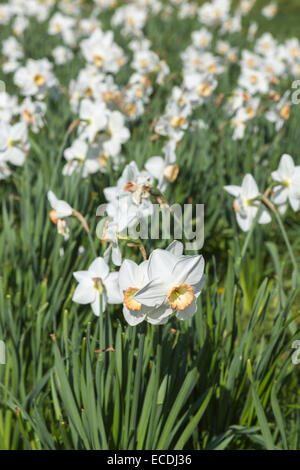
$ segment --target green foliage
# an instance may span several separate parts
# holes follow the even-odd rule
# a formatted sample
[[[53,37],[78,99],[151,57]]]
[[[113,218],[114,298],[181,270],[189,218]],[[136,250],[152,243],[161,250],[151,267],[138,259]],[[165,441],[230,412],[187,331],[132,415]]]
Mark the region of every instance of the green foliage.
[[[74,220],[70,229],[70,240],[65,243],[51,223],[46,193],[50,189],[86,216],[98,256],[105,251],[96,236],[96,208],[103,200],[103,188],[116,182],[119,175],[111,170],[107,174],[83,179],[78,174],[67,178],[61,175],[63,150],[74,137],[66,132],[73,119],[66,96],[62,95],[58,102],[49,99],[46,126],[39,134],[30,136],[31,149],[24,167],[17,170],[12,178],[1,182],[0,254],[1,264],[0,293],[0,338],[6,342],[7,365],[0,367],[0,449],[300,449],[300,403],[299,370],[292,364],[290,350],[293,341],[299,337],[299,285],[292,277],[293,266],[276,219],[267,227],[257,226],[247,241],[247,251],[242,251],[247,236],[237,227],[230,200],[221,189],[226,184],[240,184],[242,175],[251,171],[261,188],[267,184],[268,174],[277,167],[280,156],[288,151],[299,161],[299,109],[294,105],[289,123],[274,137],[272,126],[258,121],[259,133],[248,132],[242,142],[234,142],[224,124],[224,112],[213,104],[201,107],[197,116],[206,122],[210,128],[186,135],[178,150],[179,178],[165,195],[170,203],[185,203],[191,198],[196,203],[205,203],[205,241],[203,252],[206,263],[207,284],[198,301],[198,310],[194,318],[185,322],[172,320],[165,326],[140,325],[134,329],[125,323],[120,306],[111,306],[101,319],[94,317],[88,306],[79,306],[71,301],[75,283],[71,273],[80,269],[86,269],[95,256],[83,228]],[[159,154],[162,142],[150,140],[152,119],[164,110],[165,98],[180,76],[179,53],[188,45],[189,33],[195,26],[194,20],[164,22],[161,18],[149,20],[146,31],[161,56],[167,55],[174,77],[154,93],[148,112],[130,128],[132,137],[124,146],[127,161],[136,160],[140,168],[150,156]],[[283,221],[296,264],[300,261],[299,215],[288,211]],[[40,25],[35,34],[24,42],[28,56],[35,58],[47,56],[56,43],[39,41],[43,32]],[[76,57],[70,65],[55,71],[65,87],[82,65]],[[219,83],[219,92],[226,93],[234,76],[234,68],[225,73]],[[275,34],[291,34],[295,19],[289,27],[275,28]],[[128,256],[139,259],[140,253],[134,248],[126,248]],[[295,12],[285,2],[287,19]],[[149,240],[145,245],[148,255],[153,246]],[[123,37],[117,37],[118,42],[126,49]],[[77,253],[79,246],[85,246],[84,254]],[[126,75],[117,77],[120,82],[126,82]],[[0,37],[7,37],[4,27]]]

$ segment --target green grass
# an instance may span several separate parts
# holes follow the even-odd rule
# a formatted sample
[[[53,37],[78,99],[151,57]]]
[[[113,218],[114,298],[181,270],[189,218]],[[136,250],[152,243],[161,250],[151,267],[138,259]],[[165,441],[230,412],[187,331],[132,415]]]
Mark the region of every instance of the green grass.
[[[78,176],[62,177],[62,152],[75,136],[66,133],[73,118],[65,95],[57,102],[48,102],[46,126],[39,134],[30,136],[31,148],[24,167],[15,171],[13,177],[1,183],[0,252],[1,266],[0,289],[0,338],[7,343],[7,364],[0,367],[0,449],[300,449],[300,396],[299,367],[291,363],[291,344],[300,336],[299,319],[300,285],[292,279],[292,264],[276,219],[268,227],[256,226],[250,238],[247,251],[240,257],[246,237],[237,226],[231,200],[222,189],[225,184],[239,184],[244,174],[251,171],[261,188],[266,187],[269,173],[276,169],[281,155],[288,152],[300,163],[299,109],[294,105],[289,123],[275,136],[272,126],[258,121],[260,133],[247,132],[242,142],[233,142],[227,128],[222,126],[226,118],[222,107],[216,109],[213,104],[201,108],[196,114],[209,125],[209,130],[186,135],[178,150],[179,178],[166,194],[170,203],[186,203],[191,197],[195,203],[205,203],[205,241],[203,252],[206,263],[207,284],[198,301],[198,312],[192,320],[180,322],[173,319],[165,326],[154,327],[148,324],[130,327],[124,321],[120,306],[110,306],[103,318],[97,319],[88,306],[75,305],[71,299],[76,283],[72,275],[75,270],[87,269],[94,256],[85,232],[76,221],[72,222],[70,240],[65,244],[48,217],[49,205],[45,194],[50,189],[86,216],[98,255],[105,251],[95,234],[97,206],[104,201],[103,189],[117,181],[119,173],[98,174],[84,180]],[[159,154],[162,143],[150,141],[151,133],[149,127],[154,117],[163,111],[166,97],[178,78],[155,91],[148,113],[131,126],[132,137],[124,146],[127,161],[136,160],[140,168],[150,156]],[[198,27],[196,20],[166,21],[152,18],[145,31],[153,42],[153,49],[165,53],[174,74],[180,73],[179,53],[188,45],[190,29]],[[297,1],[281,2],[281,14],[265,27],[280,38],[300,34],[296,15],[300,9]],[[37,58],[49,55],[56,40],[42,41],[44,27],[33,25],[35,33],[25,40],[26,55]],[[300,215],[288,211],[283,221],[298,266],[300,259]],[[80,69],[82,61],[75,59],[71,65],[56,71],[64,86]],[[227,92],[234,76],[233,69],[220,78],[219,92]],[[126,256],[140,261],[139,251],[126,247]],[[8,91],[15,92],[11,81],[6,79]],[[154,246],[149,240],[146,245],[147,254]],[[124,38],[117,36],[120,45],[126,48]],[[77,253],[81,244],[86,248],[83,255]],[[7,37],[8,30],[3,27],[0,37]],[[121,83],[129,77],[125,73],[119,77]],[[95,353],[111,347],[115,350]],[[64,257],[59,255],[64,246]]]

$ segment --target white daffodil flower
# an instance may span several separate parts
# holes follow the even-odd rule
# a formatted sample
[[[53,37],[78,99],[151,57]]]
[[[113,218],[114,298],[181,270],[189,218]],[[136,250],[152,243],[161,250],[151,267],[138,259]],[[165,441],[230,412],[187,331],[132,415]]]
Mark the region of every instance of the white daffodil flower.
[[[52,191],[48,191],[47,195],[49,202],[53,209],[49,213],[50,218],[57,226],[58,233],[64,236],[66,241],[69,237],[69,231],[67,218],[72,215],[73,208],[64,200],[58,200],[55,195]]]
[[[204,270],[204,260],[201,255],[189,256],[180,255],[181,251],[180,245],[174,244],[167,250],[155,249],[150,256],[147,272],[150,280],[144,287],[134,294],[133,299],[146,306],[154,308],[164,308],[167,313],[170,308],[176,313],[176,317],[182,320],[190,319],[195,313],[197,309],[196,300],[200,294],[205,281]]]
[[[80,105],[80,112],[79,114],[81,122],[79,126],[79,133],[81,140],[87,138],[90,143],[95,139],[97,133],[105,128],[107,121],[107,109],[105,103],[101,101],[93,102],[88,99],[83,99]]]
[[[27,128],[26,124],[21,122],[13,125],[10,125],[4,122],[0,123],[0,155],[1,159],[14,165],[19,166],[23,165],[25,158],[26,153],[29,147],[27,141]]]
[[[113,157],[119,153],[121,149],[121,145],[128,140],[130,136],[130,132],[124,124],[125,120],[124,116],[118,111],[113,111],[109,113],[108,119],[107,130],[107,134],[109,135],[109,139],[104,142],[103,146],[104,152]]]
[[[277,186],[275,186],[274,191],[273,202],[277,205],[279,205],[282,210],[279,212],[284,212],[286,208],[288,201],[294,211],[298,211],[300,207],[300,166],[295,166],[293,159],[289,154],[285,154],[281,157],[278,169],[272,173],[272,177],[275,182],[281,183]]]
[[[90,304],[95,315],[98,316],[106,310],[107,303],[112,304],[117,304],[122,302],[118,280],[118,272],[109,273],[109,267],[102,257],[98,257],[92,262],[87,271],[77,271],[72,274],[79,283],[74,292],[72,300],[77,303],[82,304]]]
[[[261,195],[255,181],[251,174],[246,174],[244,178],[241,186],[230,185],[223,187],[227,192],[235,197],[233,206],[236,213],[237,221],[240,227],[244,232],[249,231],[261,203],[255,199]],[[257,222],[261,224],[268,224],[271,220],[271,216],[264,206]]]
[[[146,162],[145,166],[146,170],[150,173],[151,176],[158,180],[158,189],[163,192],[167,187],[169,182],[174,182],[178,175],[179,171],[179,167],[175,161],[170,161],[166,155],[165,159],[159,156],[153,156]]]
[[[120,266],[122,262],[122,254],[118,244],[118,224],[113,222],[109,222],[104,228],[102,237],[100,241],[108,241],[109,245],[103,254],[104,260],[108,263],[111,254],[112,261],[116,266]]]
[[[139,171],[136,163],[133,161],[126,166],[116,186],[114,187],[108,187],[104,190],[104,194],[108,202],[106,209],[108,216],[112,218],[114,222],[118,225],[118,232],[122,232],[126,227],[132,227],[137,224],[139,220],[152,214],[153,210],[153,206],[150,200],[150,192],[152,185],[152,178],[148,172],[144,171]]]
[[[159,324],[166,323],[168,317],[172,312],[172,308],[165,308],[165,306],[154,307],[143,305],[134,298],[134,295],[149,282],[148,271],[148,261],[144,261],[139,265],[132,261],[127,259],[122,264],[119,273],[119,282],[120,288],[123,293],[123,313],[125,318],[129,325],[134,326],[145,320],[150,323],[155,324]]]

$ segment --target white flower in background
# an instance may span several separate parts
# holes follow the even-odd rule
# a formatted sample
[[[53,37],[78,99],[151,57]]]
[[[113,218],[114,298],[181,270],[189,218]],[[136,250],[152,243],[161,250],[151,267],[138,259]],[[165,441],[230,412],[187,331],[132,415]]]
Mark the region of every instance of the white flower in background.
[[[266,73],[256,70],[244,68],[238,80],[238,86],[244,89],[251,95],[258,93],[264,94],[268,92],[269,88],[269,82]]]
[[[274,187],[274,194],[272,199],[275,204],[279,206],[280,212],[282,213],[286,210],[288,201],[294,211],[298,211],[300,207],[300,166],[295,166],[293,159],[289,154],[285,154],[281,157],[278,169],[272,173],[272,177],[274,181],[280,183],[279,185]]]
[[[102,30],[96,29],[89,38],[81,41],[80,45],[83,56],[88,62],[94,64],[95,67],[108,73],[117,73],[121,67],[126,63],[126,59],[122,49],[114,42],[112,31],[103,32]]]
[[[257,39],[255,47],[255,52],[256,52],[263,55],[264,56],[275,56],[277,51],[277,43],[275,39],[272,35],[271,33],[265,33]]]
[[[24,55],[24,51],[22,46],[18,40],[13,36],[8,37],[10,38],[5,39],[2,43],[2,52],[3,54],[6,58],[18,60],[23,59]]]
[[[176,162],[175,148],[173,152],[173,149],[169,146],[164,146],[165,155],[165,159],[160,156],[153,156],[146,162],[145,167],[149,174],[158,181],[158,189],[163,192],[165,191],[169,183],[173,183],[177,178],[179,172],[179,168]]]
[[[13,33],[17,36],[21,36],[28,27],[29,25],[29,19],[21,15],[19,15],[15,17],[15,18],[12,25],[13,31]]]
[[[29,148],[29,145],[27,141],[27,127],[25,123],[19,123],[12,125],[6,123],[0,122],[0,158],[4,161],[12,163],[13,165],[20,166],[24,163],[26,154]]]
[[[67,202],[63,200],[59,200],[52,191],[48,191],[47,196],[49,202],[53,209],[49,213],[50,218],[57,226],[58,233],[64,236],[66,241],[69,237],[68,219],[72,214],[73,210],[71,206]]]
[[[109,267],[102,257],[98,257],[92,262],[87,271],[77,271],[72,274],[79,283],[74,292],[72,300],[77,303],[82,304],[90,304],[95,315],[98,316],[106,310],[107,303],[112,304],[118,304],[122,302],[119,286],[118,278],[119,276],[118,272],[109,273]]]
[[[203,49],[207,48],[210,44],[212,40],[213,35],[212,34],[209,30],[203,27],[199,30],[192,32],[191,36],[193,45],[199,49]]]
[[[68,48],[64,46],[58,46],[52,51],[52,55],[56,64],[58,65],[62,65],[65,64],[71,60],[73,60],[72,59],[74,55],[72,51]]]
[[[270,3],[270,4],[266,6],[262,9],[262,13],[266,18],[271,19],[277,14],[278,8],[278,7],[276,3]]]
[[[136,38],[129,42],[128,46],[132,51],[146,50],[149,49],[151,45],[151,41],[149,39],[142,37],[140,38]]]
[[[191,103],[195,106],[201,105],[210,98],[216,88],[218,83],[214,76],[208,73],[187,73],[184,78],[184,83],[186,87],[189,92],[189,99]]]
[[[136,70],[139,74],[146,74],[156,70],[159,65],[160,60],[157,54],[152,51],[145,49],[147,50],[139,50],[134,52],[134,55],[133,60],[131,64],[131,67]]]
[[[165,308],[165,312],[173,311],[180,320],[186,320],[192,317],[195,313],[197,309],[196,300],[200,294],[205,281],[204,270],[204,260],[201,255],[189,256],[182,255],[182,244],[177,243],[166,250],[156,249],[151,253],[147,270],[149,281],[144,287],[134,294],[133,299],[146,306],[154,308]]]
[[[248,32],[248,38],[249,40],[253,40],[258,30],[258,24],[256,22],[252,22],[249,27]]]
[[[50,20],[48,28],[48,34],[53,35],[61,34],[64,42],[72,47],[75,43],[75,35],[73,30],[75,26],[75,19],[69,16],[63,15],[59,12],[56,12]]]
[[[249,13],[253,7],[256,1],[257,0],[242,0],[240,6],[240,10],[243,15],[245,15]]]
[[[0,25],[8,25],[13,14],[13,11],[9,4],[0,4]]]
[[[224,21],[221,27],[220,32],[222,35],[230,33],[232,34],[235,33],[240,32],[242,27],[241,24],[241,17],[239,13],[237,13],[229,18],[228,18]]]
[[[19,61],[24,57],[24,53],[23,48],[16,38],[12,36],[3,41],[2,45],[3,59],[2,69],[4,73],[11,73],[16,71],[20,66]]]
[[[122,264],[119,273],[119,282],[120,288],[123,294],[123,313],[126,320],[131,326],[135,326],[145,320],[150,323],[155,324],[159,324],[166,323],[168,317],[173,311],[170,306],[168,309],[164,306],[155,307],[143,305],[134,298],[134,295],[147,284],[149,283],[148,270],[148,261],[144,261],[139,265],[132,261],[127,259]]]
[[[105,251],[103,255],[104,260],[108,263],[110,255],[115,266],[120,266],[122,262],[122,254],[118,244],[118,224],[114,222],[109,222],[108,219],[105,223],[101,237],[101,242],[109,242],[109,246]]]
[[[11,96],[7,93],[4,91],[0,93],[0,121],[4,122],[9,123],[13,117],[13,116],[17,114],[17,97],[13,96]]]
[[[38,98],[43,98],[47,92],[52,88],[58,85],[58,81],[52,71],[53,64],[46,59],[42,59],[38,60],[28,59],[25,66],[20,68],[15,72],[14,79],[15,84],[20,88],[20,93],[25,96],[35,96]]]
[[[40,101],[33,101],[30,96],[24,99],[19,108],[20,119],[21,117],[22,121],[28,125],[34,133],[37,133],[40,129],[44,127],[44,118],[47,108],[45,103]]]
[[[196,16],[198,12],[198,4],[193,2],[189,3],[182,3],[179,8],[178,14],[178,18],[183,19]]]
[[[233,140],[238,140],[243,138],[247,126],[247,122],[253,119],[256,115],[257,110],[259,105],[259,98],[253,98],[248,101],[246,101],[244,105],[238,109],[236,113],[233,117],[231,121],[231,125],[234,129],[233,136]]]
[[[92,149],[90,149],[89,144],[84,140],[80,139],[76,139],[69,148],[65,149],[64,153],[64,157],[67,161],[66,165],[63,168],[63,175],[70,175],[74,173],[81,173],[83,178],[87,177],[89,174],[93,174],[101,170],[101,164],[97,158],[92,158]]]
[[[116,26],[123,25],[122,33],[126,35],[141,35],[142,30],[145,24],[147,17],[147,12],[145,8],[141,8],[135,5],[125,5],[116,9],[111,21],[112,26]]]
[[[198,13],[200,21],[204,24],[209,26],[213,26],[221,24],[228,19],[229,15],[230,5],[230,0],[213,0],[210,2],[206,2],[199,8]]]
[[[174,102],[168,104],[166,111],[158,120],[156,124],[154,129],[157,134],[168,137],[170,140],[178,142],[183,138],[184,134],[184,130],[186,130],[188,126],[188,122],[187,118],[191,113],[191,107],[188,105],[182,108],[178,108],[177,104]]]
[[[84,34],[82,35],[87,36],[94,32],[95,30],[100,28],[101,27],[100,23],[98,19],[94,17],[89,17],[91,18],[83,18],[79,19],[79,24],[78,26],[81,34]]]
[[[124,116],[118,111],[111,111],[108,116],[108,121],[106,129],[106,134],[110,137],[103,144],[103,148],[105,152],[109,155],[113,157],[117,155],[120,152],[122,144],[126,142],[130,138],[130,133],[125,124],[125,120]]]
[[[79,115],[81,122],[79,126],[79,135],[82,140],[87,138],[90,143],[95,139],[97,133],[105,129],[107,122],[107,117],[108,111],[105,103],[101,101],[94,102],[87,99],[83,99],[80,105],[80,110]]]
[[[153,206],[150,200],[150,191],[153,183],[151,175],[146,171],[140,171],[133,160],[131,163],[126,166],[116,186],[114,187],[109,187],[104,189],[104,194],[108,202],[106,209],[108,215],[118,226],[118,232],[122,232],[125,228],[135,226],[141,218],[147,217],[153,213]]]
[[[11,172],[5,161],[6,160],[2,160],[1,155],[0,153],[0,180],[3,180],[7,178],[11,175]]]
[[[256,216],[257,212],[262,204],[260,201],[256,200],[260,195],[256,182],[251,174],[246,174],[243,179],[242,186],[234,186],[236,185],[225,186],[224,189],[235,198],[233,206],[236,213],[237,221],[240,227],[244,232],[249,231]],[[266,208],[262,205],[262,210],[257,223],[264,224],[271,222],[271,217]]]
[[[291,106],[290,100],[289,102],[290,91],[287,91],[280,100],[271,107],[265,114],[265,118],[269,121],[275,124],[275,130],[278,131],[281,129],[285,122],[289,120],[290,116]]]

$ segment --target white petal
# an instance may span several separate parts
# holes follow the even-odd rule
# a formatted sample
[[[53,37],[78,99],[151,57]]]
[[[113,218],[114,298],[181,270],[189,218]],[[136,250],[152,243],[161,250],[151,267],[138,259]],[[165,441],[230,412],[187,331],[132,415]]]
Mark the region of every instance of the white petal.
[[[77,303],[84,304],[92,303],[95,299],[97,292],[94,288],[89,282],[82,281],[79,284],[76,288],[72,298],[73,301]]]
[[[108,303],[113,304],[117,304],[122,303],[122,298],[120,290],[119,281],[119,274],[118,272],[114,272],[109,274],[105,280],[105,285],[107,296]]]
[[[78,282],[85,281],[89,281],[93,284],[91,285],[95,284],[93,283],[91,273],[90,273],[87,271],[76,271],[78,272],[74,272],[73,275]]]
[[[179,240],[174,240],[166,249],[166,251],[168,251],[172,253],[174,255],[178,257],[183,255],[183,246],[182,242],[177,241]]]
[[[177,311],[176,316],[178,319],[183,320],[187,320],[193,316],[196,312],[197,310],[197,306],[195,298],[193,301],[186,309]]]
[[[164,171],[165,166],[165,162],[163,158],[159,156],[156,156],[152,157],[146,162],[145,167],[148,172],[155,178],[160,179]]]
[[[146,315],[140,311],[137,311],[139,312],[129,310],[125,305],[123,308],[123,314],[125,319],[129,325],[134,326],[135,326],[145,320]]]
[[[138,287],[138,265],[134,262],[132,260],[126,259],[123,262],[119,271],[119,282],[121,290],[124,291],[129,287]]]
[[[259,195],[259,191],[256,182],[251,174],[246,174],[243,180],[242,185],[242,191],[244,194],[246,198],[251,199],[255,198]]]
[[[228,192],[230,194],[235,197],[238,197],[240,195],[241,191],[241,187],[239,186],[233,185],[229,185],[231,186],[224,186],[224,190]]]
[[[266,208],[263,208],[260,217],[259,215],[258,223],[261,224],[265,224],[270,223],[272,219],[270,214]]]
[[[175,265],[178,260],[176,256],[172,253],[168,251],[159,249],[155,249],[150,256],[149,260],[148,271],[149,279],[154,279],[159,278],[163,281],[168,280],[173,269]]]
[[[194,256],[182,256],[180,260],[176,264],[172,272],[172,282],[174,282],[174,285],[179,284],[185,283],[191,286],[195,284],[199,283],[203,275],[204,269],[204,265],[205,265],[203,257],[200,255],[196,255]]]
[[[96,316],[99,316],[100,314],[100,296],[99,292],[96,291],[96,296],[94,301],[91,305],[93,311]],[[102,304],[102,313],[104,313],[106,309],[106,296],[104,295],[102,295],[102,300],[101,298]]]
[[[145,286],[136,293],[133,297],[139,302],[144,305],[151,307],[157,307],[161,305],[165,301],[167,293],[165,288],[162,283],[160,279],[151,281]]]
[[[95,259],[89,267],[88,271],[91,273],[92,273],[96,276],[94,277],[99,277],[103,280],[108,276],[109,272],[109,268],[107,264],[102,257],[99,257]]]

